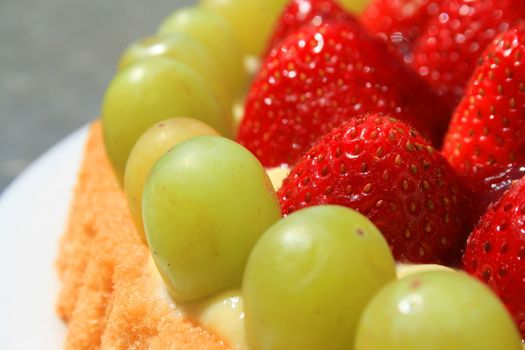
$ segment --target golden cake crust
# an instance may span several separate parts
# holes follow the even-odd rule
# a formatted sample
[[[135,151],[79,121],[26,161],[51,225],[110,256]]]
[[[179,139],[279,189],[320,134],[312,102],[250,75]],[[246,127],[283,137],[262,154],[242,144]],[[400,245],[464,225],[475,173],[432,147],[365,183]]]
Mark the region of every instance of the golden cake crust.
[[[141,242],[130,217],[125,198],[114,175],[105,152],[100,123],[96,121],[90,130],[70,212],[68,226],[61,240],[57,268],[62,285],[57,305],[57,312],[68,325],[65,349],[145,349],[202,350],[229,349],[227,344],[210,332],[184,318],[167,296],[162,282],[152,262],[148,248]]]

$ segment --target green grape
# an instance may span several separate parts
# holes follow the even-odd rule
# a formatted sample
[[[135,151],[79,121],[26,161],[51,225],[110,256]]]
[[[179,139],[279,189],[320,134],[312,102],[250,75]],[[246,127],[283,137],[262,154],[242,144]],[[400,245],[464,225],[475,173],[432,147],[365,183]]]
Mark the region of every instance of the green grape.
[[[150,172],[143,194],[143,215],[148,242],[159,271],[167,285],[171,295],[177,300],[195,300],[229,288],[240,287],[246,261],[253,246],[259,237],[266,229],[280,218],[280,205],[269,179],[260,163],[249,151],[233,141],[218,136],[200,136],[181,143],[163,155]]]
[[[285,6],[291,1],[289,0],[267,0],[266,2],[271,14],[276,14],[277,16],[276,20],[277,20],[284,10]],[[275,27],[276,23],[274,23]]]
[[[451,271],[432,271],[409,276],[388,285],[375,296],[363,313],[357,333],[355,350],[487,350],[499,349],[512,350],[522,350],[520,336],[510,316],[503,305],[489,289],[476,280],[462,273]]]
[[[226,81],[229,85],[230,91],[235,94],[242,92],[247,87],[248,77],[243,64],[243,53],[238,39],[230,24],[224,18],[219,15],[207,10],[198,8],[186,8],[178,10],[168,17],[161,25],[159,29],[159,34],[164,34],[181,33],[186,34],[206,47],[224,72],[226,77]]]
[[[194,119],[180,117],[162,121],[149,128],[138,140],[135,144],[130,154],[126,165],[124,177],[124,188],[131,214],[142,240],[146,243],[146,239],[143,226],[142,211],[142,194],[145,182],[148,175],[155,162],[165,153],[175,145],[195,136],[210,135],[219,135],[216,131],[202,122]]]
[[[358,13],[362,12],[363,10],[371,0],[338,0],[339,3],[345,8],[350,11]]]
[[[291,349],[314,350],[345,350],[353,348],[354,336],[360,314],[373,294],[386,283],[395,278],[395,264],[387,243],[376,227],[364,216],[350,209],[337,206],[317,206],[298,211],[283,219],[267,230],[254,247],[247,264],[243,282],[243,291],[245,310],[245,323],[248,342],[251,350],[287,350]]]
[[[186,65],[191,68],[202,77],[215,94],[225,112],[232,119],[231,124],[233,125],[232,107],[233,103],[233,94],[229,89],[226,77],[213,57],[207,49],[198,42],[183,34],[179,33],[174,33],[170,35],[160,35],[146,38],[131,44],[126,50],[122,56],[119,63],[119,69],[122,69],[145,58],[154,57],[163,57],[176,60]]]
[[[172,117],[183,116],[198,119],[209,125],[224,135],[228,136],[232,133],[226,117],[222,115],[220,106],[210,89],[199,75],[185,65],[176,61],[163,58],[150,58],[141,61],[119,72],[107,89],[102,108],[102,122],[106,149],[119,179],[122,180],[126,162],[132,148],[136,141],[145,130],[157,122]]]
[[[266,47],[267,42],[271,34],[279,15],[286,4],[288,0],[201,0],[200,3],[203,7],[211,10],[219,14],[228,20],[237,34],[245,52],[252,55],[261,55]]]

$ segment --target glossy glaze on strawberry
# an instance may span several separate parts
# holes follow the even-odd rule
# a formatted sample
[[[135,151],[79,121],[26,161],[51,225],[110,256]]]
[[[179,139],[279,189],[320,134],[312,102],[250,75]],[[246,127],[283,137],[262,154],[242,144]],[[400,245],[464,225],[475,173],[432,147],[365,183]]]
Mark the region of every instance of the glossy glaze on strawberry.
[[[288,214],[305,207],[322,204],[334,204],[343,205],[357,210],[369,217],[383,233],[398,260],[423,263],[442,263],[447,264],[458,262],[466,239],[467,229],[464,220],[468,217],[465,194],[456,175],[441,154],[432,148],[426,140],[405,124],[399,121],[379,115],[370,115],[363,118],[355,118],[321,139],[294,167],[279,192],[283,214]]]
[[[335,0],[291,0],[282,13],[276,25],[268,45],[268,51],[289,35],[303,26],[308,25],[318,26],[322,24],[326,21],[344,21],[357,22],[357,18],[352,14],[343,9]]]
[[[361,17],[362,22],[367,29],[371,32],[381,37],[403,57],[407,56],[405,60],[410,61],[411,50],[413,43],[422,33],[425,28],[427,22],[433,17],[437,15],[441,4],[444,0],[373,0],[366,8]]]
[[[463,259],[463,266],[466,271],[488,284],[500,297],[512,314],[524,339],[525,337],[525,177],[515,184],[511,188],[496,205],[489,209],[469,238]]]
[[[461,100],[466,83],[475,67],[476,61],[488,44],[494,39],[497,34],[507,30],[521,20],[525,19],[525,2],[521,0],[445,0],[438,12],[428,23],[426,28],[414,47],[414,58],[412,65],[418,72],[444,99],[452,108]]]
[[[513,180],[521,178],[525,173],[519,168],[525,166],[525,27],[511,30],[499,36],[487,49],[481,58],[466,91],[465,95],[455,112],[445,139],[443,151],[448,160],[458,173],[465,177],[467,182],[472,185],[474,191],[480,193],[482,206],[486,208],[488,204],[498,198]]]
[[[248,94],[244,117],[239,128],[238,141],[254,153],[266,167],[284,164],[292,164],[314,144],[318,138],[355,116],[371,112],[384,112],[409,123],[439,144],[448,123],[448,111],[418,76],[387,52],[383,42],[370,36],[354,23],[330,22],[317,27],[305,27],[287,38],[268,55]]]

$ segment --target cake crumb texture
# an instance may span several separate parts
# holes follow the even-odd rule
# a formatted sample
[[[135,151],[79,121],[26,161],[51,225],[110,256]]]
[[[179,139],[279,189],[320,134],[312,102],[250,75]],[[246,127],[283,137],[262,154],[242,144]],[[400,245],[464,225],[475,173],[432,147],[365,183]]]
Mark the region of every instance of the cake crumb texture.
[[[200,350],[230,349],[225,343],[213,334],[184,318],[166,294],[163,284],[153,264],[148,248],[141,242],[132,222],[125,198],[114,175],[104,149],[101,126],[99,122],[95,122],[90,130],[70,212],[68,226],[61,240],[57,268],[62,285],[57,304],[57,313],[68,325],[65,349],[71,350],[84,349],[147,349]]]

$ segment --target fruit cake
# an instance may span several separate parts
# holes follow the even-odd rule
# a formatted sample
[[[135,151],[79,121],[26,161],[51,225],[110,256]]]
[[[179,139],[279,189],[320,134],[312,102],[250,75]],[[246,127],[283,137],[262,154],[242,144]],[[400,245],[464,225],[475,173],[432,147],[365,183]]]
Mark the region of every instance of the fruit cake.
[[[242,308],[220,305],[228,301],[229,294],[219,296],[217,300],[192,306],[178,305],[171,299],[151,257],[148,247],[142,242],[130,215],[125,196],[112,169],[104,147],[100,122],[95,122],[90,128],[71,208],[68,226],[61,240],[57,266],[62,285],[56,311],[69,326],[65,345],[67,349],[247,349],[241,315]],[[443,268],[437,265],[405,266],[399,265],[398,270],[399,277],[431,270],[439,270]],[[271,177],[277,188],[287,171],[278,170]]]
[[[66,232],[61,241],[57,266],[62,283],[57,312],[69,324],[66,349],[161,349],[304,350],[521,349],[525,331],[525,177],[525,6],[522,0],[486,0],[372,1],[361,15],[347,10],[358,1],[312,0],[202,0],[198,6],[178,10],[164,21],[155,36],[134,43],[123,53],[117,74],[106,91],[100,119],[91,126]]]

